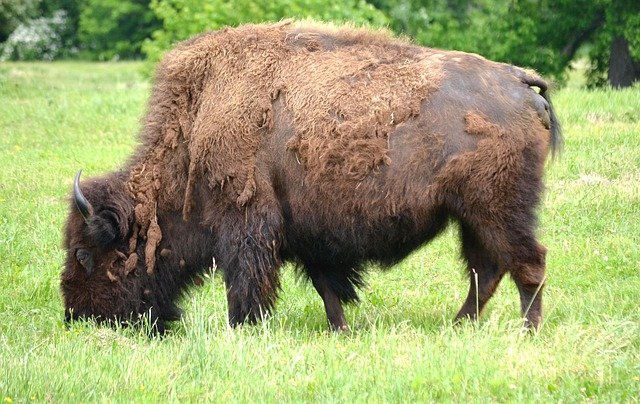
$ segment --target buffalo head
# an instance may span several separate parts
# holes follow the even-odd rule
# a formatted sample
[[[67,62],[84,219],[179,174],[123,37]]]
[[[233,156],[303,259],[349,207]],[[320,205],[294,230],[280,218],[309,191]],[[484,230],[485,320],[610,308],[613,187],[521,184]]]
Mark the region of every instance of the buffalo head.
[[[83,318],[91,318],[100,323],[127,324],[140,321],[144,316],[151,321],[156,331],[164,331],[164,320],[172,320],[177,317],[173,306],[160,310],[160,304],[154,301],[152,279],[146,272],[138,255],[143,254],[145,240],[138,239],[134,226],[134,211],[133,200],[126,187],[124,179],[118,174],[90,181],[81,188],[80,183],[80,171],[74,179],[71,207],[66,227],[64,246],[67,254],[64,271],[61,276],[61,287],[65,308],[65,317],[67,321]]]

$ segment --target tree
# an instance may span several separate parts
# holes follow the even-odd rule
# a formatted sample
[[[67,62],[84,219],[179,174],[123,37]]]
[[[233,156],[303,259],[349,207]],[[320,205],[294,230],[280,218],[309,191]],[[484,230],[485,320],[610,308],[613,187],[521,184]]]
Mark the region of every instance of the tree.
[[[601,2],[606,3],[606,7],[602,7],[600,11],[602,18],[593,40],[593,45],[589,54],[592,63],[589,75],[591,82],[595,85],[601,85],[607,82],[615,87],[628,87],[634,82],[640,80],[640,2],[633,0],[610,0]]]

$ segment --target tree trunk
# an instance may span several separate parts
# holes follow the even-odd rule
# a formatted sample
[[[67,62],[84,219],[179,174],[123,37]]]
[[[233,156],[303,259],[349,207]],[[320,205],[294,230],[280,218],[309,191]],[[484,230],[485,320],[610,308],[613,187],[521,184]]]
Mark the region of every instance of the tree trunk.
[[[564,47],[562,53],[568,61],[573,60],[576,52],[581,45],[590,39],[594,32],[602,27],[605,21],[604,13],[598,13],[594,18],[588,27],[582,31],[575,32]]]
[[[640,63],[633,60],[630,54],[627,40],[621,36],[616,36],[611,45],[608,74],[609,83],[614,87],[620,88],[632,86],[633,82],[640,79]]]

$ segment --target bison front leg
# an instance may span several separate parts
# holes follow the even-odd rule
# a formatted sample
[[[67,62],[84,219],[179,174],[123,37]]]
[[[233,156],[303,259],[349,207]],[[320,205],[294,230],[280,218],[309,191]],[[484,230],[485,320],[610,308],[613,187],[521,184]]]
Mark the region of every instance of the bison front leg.
[[[280,248],[282,239],[282,219],[279,211],[275,209],[258,211],[254,208],[248,208],[243,216],[228,221],[220,232],[219,241],[219,248],[227,291],[229,322],[232,327],[245,322],[253,323],[265,317],[271,310],[276,300],[279,287]]]
[[[321,297],[323,301],[329,324],[332,330],[337,331],[345,331],[349,328],[345,317],[341,301],[337,294],[331,288],[327,278],[321,273],[316,272],[311,277],[312,282],[316,290]]]

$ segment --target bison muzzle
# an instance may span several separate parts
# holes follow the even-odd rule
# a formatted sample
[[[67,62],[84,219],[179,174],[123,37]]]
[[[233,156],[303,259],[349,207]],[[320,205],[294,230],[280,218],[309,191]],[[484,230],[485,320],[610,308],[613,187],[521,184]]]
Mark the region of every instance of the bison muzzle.
[[[542,288],[545,278],[545,248],[535,240],[536,208],[540,199],[545,158],[561,144],[560,129],[548,97],[547,83],[532,71],[486,60],[478,55],[425,48],[377,31],[286,21],[272,25],[250,25],[204,34],[178,45],[160,64],[135,153],[119,171],[83,181],[76,175],[64,243],[67,255],[61,283],[67,319],[94,317],[97,321],[129,323],[148,317],[159,332],[180,315],[176,303],[182,291],[215,261],[225,275],[230,325],[256,321],[272,310],[279,290],[279,272],[283,262],[292,262],[310,280],[324,302],[329,324],[335,330],[347,329],[342,303],[356,301],[367,265],[372,262],[388,268],[437,235],[452,220],[460,223],[462,251],[470,276],[469,294],[456,318],[475,318],[491,297],[504,274],[509,273],[519,289],[522,313],[528,326],[538,327],[542,317]]]

